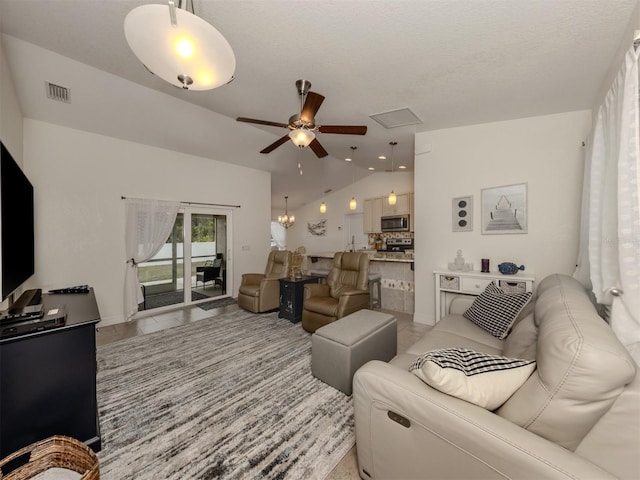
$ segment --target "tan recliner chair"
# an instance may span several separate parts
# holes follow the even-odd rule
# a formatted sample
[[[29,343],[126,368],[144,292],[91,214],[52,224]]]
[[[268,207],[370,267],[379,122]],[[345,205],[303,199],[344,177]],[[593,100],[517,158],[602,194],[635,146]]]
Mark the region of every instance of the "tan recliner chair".
[[[279,279],[286,277],[289,273],[290,264],[292,255],[290,251],[271,251],[268,257],[267,265],[264,274],[256,273],[249,273],[243,274],[238,296],[238,305],[242,308],[255,313],[260,313],[279,308],[279,304],[280,286]]]
[[[326,284],[304,284],[304,293],[302,325],[307,332],[312,332],[321,327],[356,311],[367,308],[369,303],[368,275],[369,259],[367,254],[354,252],[339,252],[334,255],[332,267],[328,276]]]

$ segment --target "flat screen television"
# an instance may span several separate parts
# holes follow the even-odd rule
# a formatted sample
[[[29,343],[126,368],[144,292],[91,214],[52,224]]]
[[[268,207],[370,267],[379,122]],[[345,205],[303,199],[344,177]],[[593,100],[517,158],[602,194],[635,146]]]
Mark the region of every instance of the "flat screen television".
[[[1,272],[0,285],[2,300],[4,300],[34,274],[35,267],[34,256],[34,193],[33,186],[2,142],[0,142],[1,152],[0,165],[0,208],[1,212],[0,231],[1,250],[0,265]]]

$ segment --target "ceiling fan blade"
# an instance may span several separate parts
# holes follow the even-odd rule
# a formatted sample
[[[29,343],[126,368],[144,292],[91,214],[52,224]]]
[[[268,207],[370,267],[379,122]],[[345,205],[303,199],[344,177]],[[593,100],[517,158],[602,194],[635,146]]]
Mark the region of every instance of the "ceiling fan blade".
[[[312,123],[318,110],[323,102],[325,97],[321,95],[314,92],[308,92],[300,117],[301,121],[308,123]]]
[[[260,153],[267,154],[274,150],[283,144],[287,142],[291,138],[287,134],[279,139],[275,142],[261,150]]]
[[[328,153],[316,138],[309,144],[310,149],[311,148],[318,158],[322,158],[328,155]]]
[[[256,124],[288,128],[288,124],[281,123],[268,121],[249,118],[243,117],[238,117],[237,116],[236,121]]]
[[[325,125],[318,127],[318,131],[322,133],[337,134],[365,135],[367,131],[367,126],[355,126],[333,125]]]

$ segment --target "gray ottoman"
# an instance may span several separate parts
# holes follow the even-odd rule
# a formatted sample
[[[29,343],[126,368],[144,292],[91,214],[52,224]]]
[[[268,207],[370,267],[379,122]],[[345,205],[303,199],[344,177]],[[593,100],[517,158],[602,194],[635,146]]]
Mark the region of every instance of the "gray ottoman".
[[[390,361],[397,353],[397,323],[394,315],[368,310],[360,310],[316,330],[312,337],[312,374],[319,379],[348,395],[352,394],[352,382],[353,376],[357,369],[370,360]]]

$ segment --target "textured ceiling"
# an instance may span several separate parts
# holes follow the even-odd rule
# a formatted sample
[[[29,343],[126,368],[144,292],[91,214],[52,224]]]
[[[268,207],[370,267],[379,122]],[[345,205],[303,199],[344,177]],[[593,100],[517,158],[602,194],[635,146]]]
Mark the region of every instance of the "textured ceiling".
[[[413,138],[414,132],[591,108],[638,0],[246,0],[194,1],[195,12],[221,31],[233,48],[238,62],[233,83],[205,93],[179,90],[148,73],[127,46],[123,32],[124,16],[136,6],[153,2],[137,0],[0,0],[0,24],[4,45],[25,116],[272,172],[272,208],[284,207],[283,195],[289,195],[290,208],[317,199],[325,188],[339,189],[351,182],[352,172],[342,159],[356,146],[357,178],[368,174],[366,166],[388,171],[391,162],[377,160],[379,154],[389,154],[389,141],[398,141],[393,161],[413,169]],[[309,150],[303,151],[303,177],[297,173],[298,152],[290,142],[266,156],[257,152],[287,132],[275,127],[260,127],[234,122],[237,115],[286,123],[300,108],[294,82],[302,77],[312,82],[312,90],[327,97],[315,118],[319,124],[365,124],[369,129],[365,137],[320,134],[318,138],[331,156],[319,161]],[[424,123],[387,130],[368,116],[408,106]],[[54,106],[42,93],[44,80],[70,87],[72,105]]]

